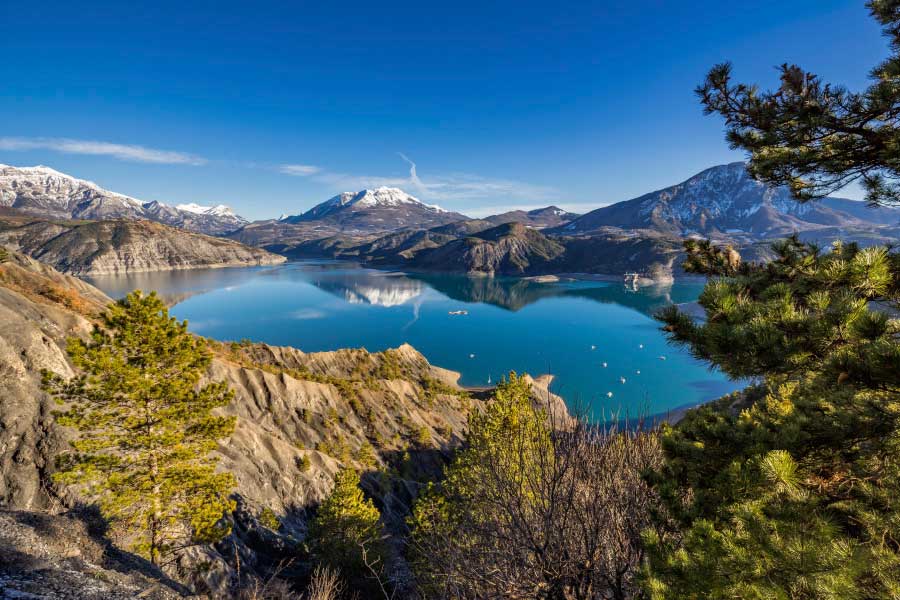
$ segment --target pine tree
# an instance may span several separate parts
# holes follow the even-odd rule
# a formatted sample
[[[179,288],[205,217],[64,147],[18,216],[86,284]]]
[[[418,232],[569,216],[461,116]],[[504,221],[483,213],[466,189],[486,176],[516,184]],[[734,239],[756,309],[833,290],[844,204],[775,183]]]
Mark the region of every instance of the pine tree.
[[[734,378],[754,378],[755,384],[742,392],[689,412],[681,422],[662,431],[666,465],[650,477],[681,528],[677,535],[646,534],[649,556],[644,583],[653,598],[722,598],[859,599],[900,597],[900,372],[900,256],[892,249],[838,243],[827,253],[793,238],[775,245],[776,259],[766,264],[745,264],[731,248],[717,248],[708,242],[686,242],[687,270],[712,276],[699,300],[707,315],[699,324],[673,306],[659,313],[672,340]],[[749,172],[766,183],[789,186],[797,201],[817,200],[856,180],[863,182],[870,204],[900,203],[900,0],[870,0],[867,4],[891,41],[893,55],[872,71],[873,84],[862,93],[851,93],[793,65],[782,66],[781,85],[776,92],[760,92],[755,85],[732,84],[730,64],[715,66],[697,91],[707,111],[724,116],[731,145],[751,152]]]
[[[384,533],[379,512],[370,499],[366,499],[359,487],[360,478],[357,472],[351,468],[345,468],[337,473],[333,490],[320,506],[309,530],[309,539],[312,553],[319,562],[342,573],[351,586],[361,591],[373,591],[379,587],[381,574],[385,566],[386,549],[384,545]]]
[[[57,414],[59,424],[77,429],[79,436],[72,442],[73,452],[61,455],[55,479],[64,484],[84,484],[87,496],[97,499],[103,515],[131,542],[134,549],[158,565],[173,552],[190,544],[215,542],[229,531],[220,521],[235,506],[228,496],[235,483],[232,474],[216,472],[216,459],[210,456],[218,440],[229,436],[234,428],[234,418],[213,415],[211,410],[227,405],[233,394],[223,382],[196,387],[211,358],[203,340],[187,332],[187,323],[170,318],[163,302],[153,293],[145,295],[137,291],[109,307],[87,341],[70,339],[68,351],[80,374],[70,380],[45,372],[45,386],[65,408]]]
[[[784,64],[781,68],[781,85],[775,92],[760,92],[756,85],[731,83],[731,65],[724,63],[713,68],[697,92],[708,113],[716,113],[725,118],[728,140],[732,147],[747,150],[751,155],[749,170],[755,177],[775,185],[788,185],[797,199],[804,201],[825,197],[854,181],[860,181],[867,191],[868,200],[874,204],[900,204],[900,54],[900,0],[870,0],[867,4],[873,17],[879,21],[890,42],[893,55],[870,71],[873,84],[861,93],[853,93],[839,86],[823,83],[817,76],[794,65]]]
[[[647,535],[651,558],[646,583],[654,598],[826,598],[830,599],[897,598],[900,590],[900,321],[890,316],[900,298],[900,256],[881,247],[861,249],[852,244],[836,244],[829,253],[793,239],[775,245],[776,259],[765,265],[721,261],[723,251],[704,244],[687,247],[693,270],[719,276],[709,282],[699,300],[707,319],[699,324],[672,306],[659,315],[673,341],[687,346],[694,355],[736,378],[753,378],[759,383],[734,396],[689,412],[681,423],[662,432],[667,465],[653,477],[658,489],[682,527],[679,537]]]

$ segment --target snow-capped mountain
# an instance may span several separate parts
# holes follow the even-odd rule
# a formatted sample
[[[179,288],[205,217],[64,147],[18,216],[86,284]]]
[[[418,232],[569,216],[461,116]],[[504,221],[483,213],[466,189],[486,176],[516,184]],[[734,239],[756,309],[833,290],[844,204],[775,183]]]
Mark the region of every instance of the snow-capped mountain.
[[[227,216],[234,217],[235,215],[230,207],[222,204],[211,206],[204,206],[193,203],[175,205],[178,210],[189,212],[196,214],[216,216]]]
[[[346,192],[333,197],[302,214],[279,219],[283,223],[293,223],[318,222],[336,227],[344,232],[363,232],[388,231],[410,227],[431,227],[466,219],[464,215],[448,211],[434,205],[425,204],[413,196],[397,188],[380,187],[375,189],[367,189],[356,192]]]
[[[735,235],[746,234],[757,238],[778,237],[792,233],[827,228],[897,225],[900,221],[900,211],[893,209],[870,209],[860,202],[836,198],[802,204],[793,199],[787,188],[769,186],[754,179],[748,174],[745,163],[738,162],[707,169],[679,184],[626,201],[597,209],[553,231],[562,234],[586,234],[607,227],[631,229],[653,229],[681,236],[696,234],[705,235],[718,234]]]
[[[98,220],[121,219],[148,219],[192,231],[209,234],[222,234],[239,228],[248,222],[236,215],[225,205],[207,207],[191,204],[172,206],[155,201],[145,202],[132,197],[106,190],[92,182],[76,178],[45,166],[19,167],[0,165],[0,206],[11,208],[24,213],[46,218]]]

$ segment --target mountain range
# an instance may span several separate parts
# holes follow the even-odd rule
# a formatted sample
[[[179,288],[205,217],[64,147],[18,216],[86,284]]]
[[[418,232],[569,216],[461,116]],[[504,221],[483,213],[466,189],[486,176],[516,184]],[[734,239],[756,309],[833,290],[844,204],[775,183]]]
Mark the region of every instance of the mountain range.
[[[837,198],[827,198],[816,202],[798,203],[786,187],[771,187],[752,178],[741,161],[707,169],[681,183],[625,201],[599,208],[554,229],[548,233],[563,235],[589,235],[610,227],[635,230],[650,230],[683,237],[695,235],[761,239],[783,237],[796,232],[819,233],[826,237],[848,231],[900,225],[900,211],[890,208],[869,208],[860,202]]]
[[[430,205],[397,188],[383,187],[339,194],[302,213],[249,223],[225,206],[173,205],[138,200],[44,167],[0,167],[0,207],[41,219],[120,220],[150,220],[190,231],[214,234],[292,258],[307,257],[353,258],[370,265],[489,274],[534,275],[563,272],[618,273],[625,271],[667,271],[678,266],[682,238],[705,237],[735,245],[747,256],[761,256],[766,241],[794,234],[823,245],[837,239],[868,244],[894,243],[900,236],[900,210],[893,208],[870,208],[859,202],[835,197],[807,203],[795,202],[786,188],[773,188],[751,178],[742,162],[736,162],[707,169],[675,185],[578,215],[553,206],[528,211],[515,210],[478,219]],[[185,242],[176,246],[185,250],[199,245]]]
[[[25,167],[14,167],[0,164],[0,207],[5,207],[42,218],[90,220],[129,219],[145,219],[181,228],[190,231],[214,235],[224,234],[244,226],[248,221],[232,212],[226,205],[202,206],[192,203],[173,206],[156,201],[145,202],[125,195],[105,190],[92,182],[75,178],[45,166]]]

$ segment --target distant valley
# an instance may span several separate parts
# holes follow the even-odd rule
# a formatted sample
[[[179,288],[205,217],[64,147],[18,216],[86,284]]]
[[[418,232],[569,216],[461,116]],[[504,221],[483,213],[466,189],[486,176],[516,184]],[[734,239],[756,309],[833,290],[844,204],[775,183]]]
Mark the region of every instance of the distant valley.
[[[567,273],[611,275],[633,272],[657,280],[679,273],[682,239],[701,236],[734,245],[746,259],[765,257],[770,241],[793,234],[825,245],[837,239],[868,245],[893,242],[900,237],[900,210],[889,208],[870,209],[860,202],[837,198],[802,204],[791,199],[788,190],[770,187],[752,179],[740,162],[709,168],[679,184],[578,215],[553,206],[528,211],[516,210],[477,219],[422,202],[399,188],[385,187],[342,193],[298,214],[250,223],[222,205],[212,207],[143,202],[44,167],[0,167],[0,208],[26,220],[5,223],[0,243],[46,261],[69,273],[91,273],[246,264],[271,264],[282,257],[352,259],[369,266],[488,275],[528,276]],[[233,241],[188,236],[198,233],[228,238]],[[128,225],[140,221],[158,222],[158,227]],[[101,259],[96,255],[113,247]],[[118,225],[97,225],[114,220]]]

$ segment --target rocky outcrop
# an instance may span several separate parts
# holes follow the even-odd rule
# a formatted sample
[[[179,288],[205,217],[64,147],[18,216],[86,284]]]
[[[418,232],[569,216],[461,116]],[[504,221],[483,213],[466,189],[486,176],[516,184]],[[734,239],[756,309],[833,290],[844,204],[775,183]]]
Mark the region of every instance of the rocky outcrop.
[[[0,244],[12,250],[25,253],[66,273],[77,275],[95,275],[183,269],[277,264],[286,261],[285,257],[228,240],[188,232],[150,221],[121,220],[79,223],[73,222],[24,221],[8,217],[0,223]]]
[[[544,272],[548,265],[565,253],[565,246],[520,223],[507,223],[417,254],[410,264],[414,267],[436,270],[459,271],[475,274],[495,275],[493,274],[518,275]]]
[[[59,273],[29,258],[13,254],[0,261],[0,506],[11,506],[22,509],[48,509],[61,507],[61,498],[49,488],[49,474],[53,469],[53,459],[66,445],[66,433],[53,425],[53,404],[40,389],[41,371],[47,369],[67,376],[73,374],[65,350],[66,336],[86,336],[91,327],[88,318],[109,301],[102,293],[77,279]]]
[[[0,598],[54,600],[130,600],[136,598],[145,598],[149,600],[167,600],[189,596],[188,590],[170,579],[146,562],[132,555],[117,550],[100,536],[99,521],[88,511],[75,511],[68,515],[55,515],[37,512],[0,510],[0,590]]]

